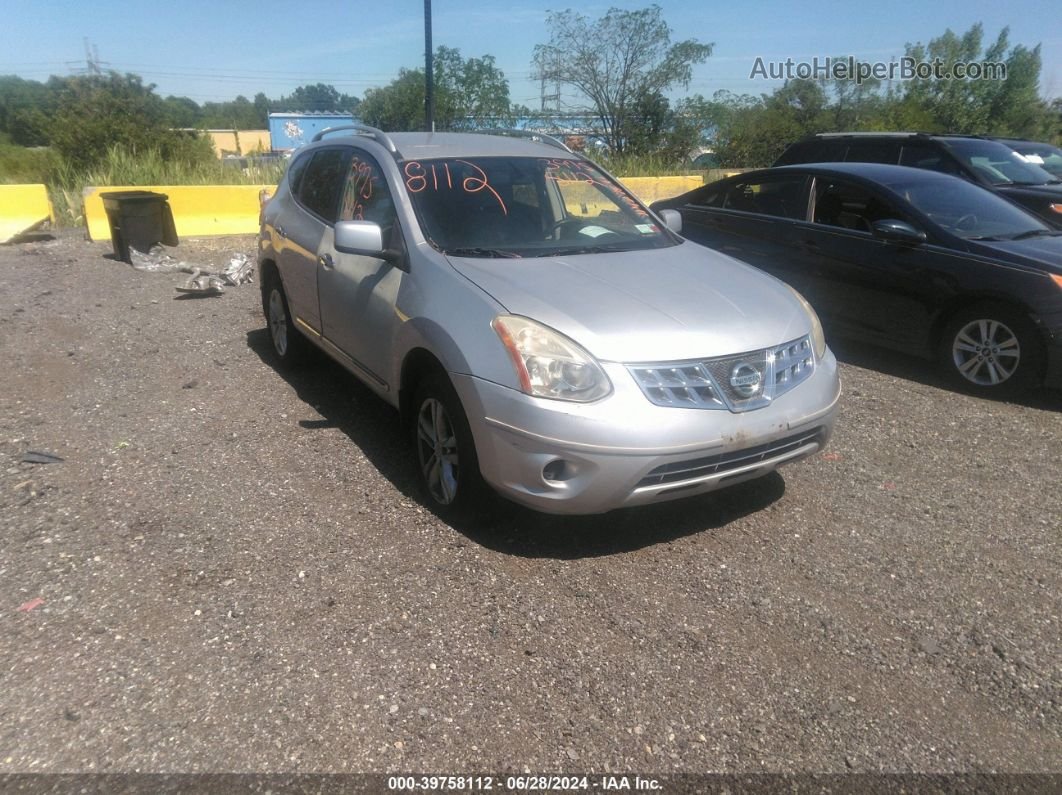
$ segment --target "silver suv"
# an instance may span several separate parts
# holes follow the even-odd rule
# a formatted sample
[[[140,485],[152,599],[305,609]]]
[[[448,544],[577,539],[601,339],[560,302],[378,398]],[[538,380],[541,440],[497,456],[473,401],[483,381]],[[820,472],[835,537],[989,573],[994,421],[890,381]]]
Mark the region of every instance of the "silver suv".
[[[835,358],[826,345],[818,319],[800,295],[773,277],[679,237],[681,218],[672,210],[655,215],[601,168],[547,136],[396,133],[355,125],[323,132],[295,155],[274,196],[263,208],[259,252],[263,305],[276,355],[283,365],[298,361],[308,342],[318,346],[398,410],[410,433],[425,494],[441,515],[473,507],[484,482],[513,501],[550,513],[591,513],[688,496],[760,476],[823,448],[832,430],[840,391]]]

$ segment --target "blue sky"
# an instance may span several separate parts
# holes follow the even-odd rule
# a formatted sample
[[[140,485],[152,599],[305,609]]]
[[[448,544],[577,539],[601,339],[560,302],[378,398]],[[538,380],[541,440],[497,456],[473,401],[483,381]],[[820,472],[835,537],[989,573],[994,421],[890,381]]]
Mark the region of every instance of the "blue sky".
[[[251,98],[259,90],[274,98],[306,83],[329,82],[345,93],[361,96],[366,88],[388,84],[401,68],[423,64],[423,0],[325,2],[318,0],[241,2],[192,0],[168,3],[67,0],[6,0],[0,31],[0,72],[38,80],[85,67],[85,38],[96,48],[105,68],[141,74],[162,95],[188,96],[198,102],[231,100],[239,93]],[[757,0],[724,3],[705,0],[659,0],[675,39],[692,38],[715,44],[714,55],[696,69],[688,91],[709,97],[719,88],[741,93],[769,92],[779,83],[748,78],[756,58],[810,60],[813,56],[850,55],[873,62],[903,55],[905,42],[927,41],[949,28],[962,33],[978,20],[984,24],[987,40],[1009,25],[1011,44],[1042,45],[1041,93],[1046,97],[1062,97],[1062,33],[1057,2],[1034,0],[968,0],[942,3],[897,1],[876,3]],[[572,7],[591,17],[601,16],[610,6],[633,9],[648,6],[650,2],[570,3],[554,0],[518,0],[510,5],[462,0],[433,0],[434,44],[458,48],[464,57],[493,55],[510,82],[512,101],[536,107],[539,100],[539,85],[530,79],[533,46],[547,40],[546,12]]]

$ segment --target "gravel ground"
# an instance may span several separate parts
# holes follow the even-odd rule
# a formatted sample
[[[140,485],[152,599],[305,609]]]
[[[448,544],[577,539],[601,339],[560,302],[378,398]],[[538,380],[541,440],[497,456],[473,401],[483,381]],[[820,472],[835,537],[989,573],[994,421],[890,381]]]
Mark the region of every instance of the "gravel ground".
[[[255,284],[212,298],[177,298],[178,276],[140,273],[109,258],[109,247],[65,232],[59,238],[0,247],[0,747],[0,772],[89,771],[446,772],[1062,771],[1062,632],[1060,628],[1062,395],[1040,392],[1019,403],[989,402],[943,390],[924,364],[864,350],[841,350],[844,392],[837,431],[829,451],[756,482],[692,500],[580,519],[540,516],[497,500],[478,524],[453,527],[437,519],[420,499],[395,413],[325,359],[292,376],[273,367]],[[253,237],[184,242],[175,254],[220,265],[234,252],[254,253]],[[22,463],[26,450],[54,452],[62,463]]]

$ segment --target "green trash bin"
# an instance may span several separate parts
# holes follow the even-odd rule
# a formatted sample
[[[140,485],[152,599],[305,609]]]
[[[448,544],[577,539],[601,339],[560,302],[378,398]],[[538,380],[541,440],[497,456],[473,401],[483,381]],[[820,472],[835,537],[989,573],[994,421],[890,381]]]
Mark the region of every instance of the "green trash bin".
[[[110,228],[112,244],[115,258],[131,264],[130,247],[145,253],[158,243],[175,246],[179,243],[172,214],[167,195],[149,191],[134,190],[101,193]]]

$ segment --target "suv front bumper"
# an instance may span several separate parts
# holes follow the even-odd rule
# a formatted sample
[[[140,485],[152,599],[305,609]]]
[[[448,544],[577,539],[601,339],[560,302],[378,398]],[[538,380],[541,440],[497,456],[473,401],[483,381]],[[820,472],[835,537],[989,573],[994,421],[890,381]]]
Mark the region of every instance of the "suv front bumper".
[[[692,496],[765,475],[779,467],[823,449],[833,430],[840,392],[836,360],[829,350],[809,379],[763,408],[736,414],[723,409],[690,409],[658,406],[650,403],[622,364],[603,363],[615,390],[609,397],[588,405],[539,398],[468,375],[451,374],[473,431],[482,477],[506,498],[545,513],[586,514]]]

